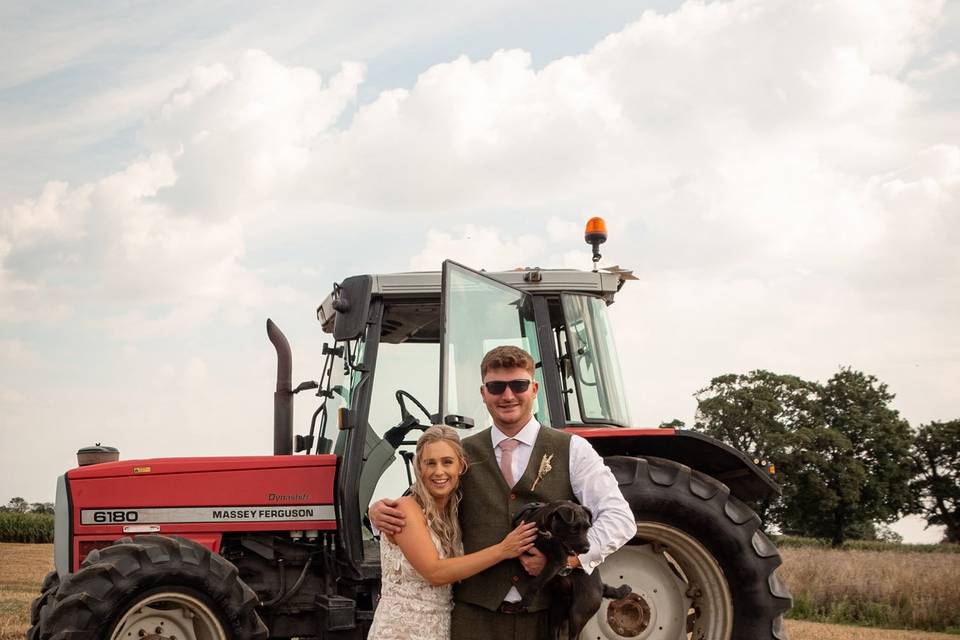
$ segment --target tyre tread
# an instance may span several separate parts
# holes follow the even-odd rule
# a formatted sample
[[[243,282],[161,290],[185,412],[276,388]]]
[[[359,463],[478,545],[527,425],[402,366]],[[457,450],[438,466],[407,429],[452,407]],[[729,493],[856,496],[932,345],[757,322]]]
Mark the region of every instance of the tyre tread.
[[[29,640],[99,640],[124,607],[141,593],[152,588],[164,586],[191,588],[204,594],[214,602],[223,614],[232,638],[236,640],[265,640],[269,632],[255,611],[257,599],[252,590],[239,579],[237,570],[229,561],[195,542],[186,539],[156,535],[146,535],[119,540],[111,546],[91,553],[82,565],[81,570],[65,579],[56,591],[55,596],[39,607],[38,616],[39,623]]]
[[[776,572],[782,561],[776,547],[762,531],[760,519],[748,506],[730,494],[726,485],[712,477],[670,460],[652,457],[611,456],[604,459],[618,480],[624,494],[638,519],[660,521],[680,527],[685,522],[703,531],[699,539],[716,558],[731,584],[731,595],[734,601],[734,625],[731,640],[788,640],[782,617],[793,603],[789,591]]]

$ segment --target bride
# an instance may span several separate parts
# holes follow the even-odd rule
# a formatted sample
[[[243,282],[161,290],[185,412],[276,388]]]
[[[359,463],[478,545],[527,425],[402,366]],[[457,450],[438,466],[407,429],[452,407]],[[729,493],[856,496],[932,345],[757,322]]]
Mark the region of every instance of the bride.
[[[517,557],[532,546],[537,534],[533,523],[525,523],[514,529],[500,543],[464,556],[458,514],[460,477],[467,469],[465,454],[458,435],[452,427],[437,425],[428,428],[418,440],[414,462],[415,480],[410,496],[401,498],[398,506],[406,517],[406,527],[398,534],[383,534],[381,542],[382,585],[380,598],[367,640],[450,640],[451,584],[480,572],[504,560]]]

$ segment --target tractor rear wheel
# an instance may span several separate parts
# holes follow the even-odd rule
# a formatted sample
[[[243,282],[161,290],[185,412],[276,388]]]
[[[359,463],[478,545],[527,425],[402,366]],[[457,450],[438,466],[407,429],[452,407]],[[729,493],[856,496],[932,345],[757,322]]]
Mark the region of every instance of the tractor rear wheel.
[[[777,549],[762,531],[760,520],[753,511],[730,494],[725,484],[676,462],[655,458],[612,457],[606,459],[637,519],[637,535],[632,542],[607,558],[599,568],[604,582],[615,587],[626,582],[634,592],[622,600],[604,600],[600,610],[581,633],[581,638],[607,640],[786,640],[782,616],[791,606],[791,597],[774,570],[782,563]]]
[[[114,545],[91,553],[79,571],[64,580],[54,595],[40,610],[38,640],[57,640],[64,637],[73,640],[93,640],[147,637],[159,640],[260,640],[267,638],[268,632],[255,610],[258,601],[254,592],[240,580],[235,565],[199,544],[182,538],[149,535],[118,540]]]

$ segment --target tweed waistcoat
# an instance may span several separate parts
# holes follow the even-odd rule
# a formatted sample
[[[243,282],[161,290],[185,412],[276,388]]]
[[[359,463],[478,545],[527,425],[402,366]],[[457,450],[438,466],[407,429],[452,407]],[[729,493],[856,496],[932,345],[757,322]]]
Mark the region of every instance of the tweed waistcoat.
[[[467,473],[462,477],[463,497],[460,506],[460,518],[465,553],[470,553],[500,542],[512,529],[512,520],[517,511],[530,502],[562,500],[575,500],[569,477],[569,458],[570,434],[541,426],[527,468],[512,489],[508,487],[502,475],[495,456],[489,428],[464,440],[464,444],[469,464]],[[456,585],[454,589],[455,599],[493,610],[499,607],[513,585],[523,594],[531,578],[516,558],[500,563]],[[545,456],[552,456],[550,463],[551,469],[533,486]],[[542,594],[531,603],[530,611],[542,610],[550,605]]]

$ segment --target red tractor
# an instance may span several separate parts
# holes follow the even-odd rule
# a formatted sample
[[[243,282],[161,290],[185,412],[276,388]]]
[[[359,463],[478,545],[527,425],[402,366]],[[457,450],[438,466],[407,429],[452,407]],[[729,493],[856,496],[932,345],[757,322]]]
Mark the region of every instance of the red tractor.
[[[266,329],[278,353],[274,456],[121,460],[108,448],[83,451],[84,465],[67,472],[57,480],[54,570],[33,606],[29,639],[245,640],[267,638],[365,638],[379,593],[379,544],[364,521],[367,505],[379,495],[398,496],[408,484],[416,431],[441,421],[468,432],[489,424],[479,392],[479,360],[492,345],[516,344],[533,354],[540,389],[534,413],[541,424],[583,435],[605,457],[637,519],[637,537],[599,567],[606,583],[631,585],[634,592],[622,600],[606,601],[580,637],[604,639],[709,640],[786,638],[782,618],[792,600],[775,572],[782,559],[745,501],[765,498],[778,490],[767,471],[730,447],[693,431],[632,427],[606,308],[629,276],[624,272],[526,269],[482,274],[448,261],[441,272],[353,276],[340,283],[318,308],[318,317],[333,343],[323,347],[324,363],[319,380],[292,387],[290,349],[281,331],[269,320]],[[293,394],[315,389],[319,402],[306,435],[293,436]]]

